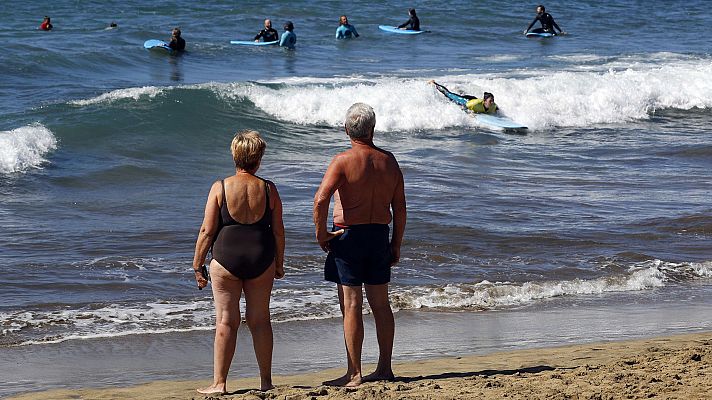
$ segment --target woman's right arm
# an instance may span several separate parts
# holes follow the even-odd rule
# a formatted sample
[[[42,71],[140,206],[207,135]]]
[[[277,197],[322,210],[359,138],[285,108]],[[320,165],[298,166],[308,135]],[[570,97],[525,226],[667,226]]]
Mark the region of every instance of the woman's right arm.
[[[275,275],[275,279],[281,279],[285,275],[284,268],[285,238],[285,233],[283,221],[283,212],[281,199],[274,183],[270,182],[270,205],[272,208],[272,219],[271,223],[276,247],[275,262],[276,266]]]
[[[205,207],[204,219],[200,229],[196,243],[193,264],[193,268],[196,280],[200,288],[207,286],[207,280],[204,279],[200,271],[201,266],[205,263],[205,259],[208,251],[214,240],[215,235],[217,231],[218,225],[220,206],[217,200],[222,197],[222,186],[219,180],[212,185]]]

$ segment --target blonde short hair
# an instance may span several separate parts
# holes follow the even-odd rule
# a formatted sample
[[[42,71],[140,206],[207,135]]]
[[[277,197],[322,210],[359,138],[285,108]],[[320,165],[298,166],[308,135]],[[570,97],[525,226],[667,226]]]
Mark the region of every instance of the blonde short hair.
[[[231,151],[235,165],[238,168],[249,171],[258,167],[266,149],[266,142],[263,140],[258,132],[254,130],[246,130],[237,133],[234,137],[231,143]]]

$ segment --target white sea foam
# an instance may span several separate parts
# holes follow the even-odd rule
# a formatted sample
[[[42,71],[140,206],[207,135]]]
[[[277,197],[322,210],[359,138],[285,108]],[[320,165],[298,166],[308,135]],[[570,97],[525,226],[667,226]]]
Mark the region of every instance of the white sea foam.
[[[120,89],[105,93],[93,98],[70,101],[69,104],[80,106],[83,106],[102,103],[110,103],[121,100],[127,99],[138,100],[143,97],[154,98],[162,93],[170,87],[164,88],[149,86],[145,86],[143,87],[137,87]]]
[[[659,260],[649,260],[629,267],[628,271],[593,279],[578,279],[555,281],[533,281],[521,283],[484,281],[470,284],[447,284],[440,287],[393,285],[391,297],[394,310],[428,308],[451,310],[473,309],[480,310],[525,306],[554,298],[599,295],[614,292],[638,292],[663,287],[668,283],[712,278],[712,261],[696,263],[672,263]],[[37,343],[51,343],[73,340],[113,337],[139,334],[177,332],[214,329],[214,309],[210,297],[180,301],[158,301],[141,304],[110,304],[99,307],[88,306],[80,309],[28,310],[13,312],[0,312],[0,345],[25,345]],[[270,308],[274,322],[335,318],[341,315],[334,286],[323,283],[301,287],[277,287],[273,290]]]
[[[612,292],[639,291],[664,286],[665,276],[658,268],[637,268],[632,268],[630,275],[606,277],[590,280],[577,279],[566,281],[527,282],[522,284],[516,284],[504,282],[493,283],[485,281],[474,284],[450,284],[443,287],[429,290],[424,293],[398,293],[396,302],[402,308],[434,308],[461,309],[465,308],[488,309],[525,305],[541,300],[564,296],[591,295]]]
[[[38,168],[47,161],[44,157],[48,152],[56,149],[57,145],[57,140],[51,131],[41,124],[37,123],[7,131],[0,131],[0,174],[23,172],[33,168]]]
[[[433,78],[454,91],[480,96],[485,91],[493,92],[501,111],[507,116],[533,129],[543,129],[549,127],[577,127],[607,124],[618,124],[647,119],[654,111],[662,109],[712,108],[712,61],[696,59],[672,60],[660,63],[643,63],[620,60],[607,64],[595,66],[595,70],[542,71],[530,70],[503,73],[452,75]],[[225,99],[247,99],[264,111],[278,119],[298,124],[341,126],[346,109],[355,102],[365,102],[373,106],[377,115],[377,130],[385,131],[400,130],[410,131],[439,129],[456,126],[476,126],[474,120],[420,79],[386,77],[376,78],[347,78],[289,79],[277,88],[256,84],[212,84],[211,89]],[[583,57],[584,61],[594,60],[589,57]]]

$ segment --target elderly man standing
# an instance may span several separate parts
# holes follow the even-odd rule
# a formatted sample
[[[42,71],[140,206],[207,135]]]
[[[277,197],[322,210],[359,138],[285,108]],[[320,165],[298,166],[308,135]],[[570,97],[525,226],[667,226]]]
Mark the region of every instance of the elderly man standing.
[[[330,164],[315,196],[313,216],[316,229],[316,237],[322,249],[328,253],[325,265],[325,279],[336,283],[343,317],[344,333],[348,365],[346,375],[324,384],[339,386],[357,386],[366,381],[394,379],[391,363],[395,326],[388,295],[388,286],[391,266],[398,262],[406,223],[406,205],[403,176],[395,157],[391,153],[374,146],[373,139],[376,118],[373,110],[368,104],[356,103],[346,113],[345,130],[350,139],[351,149],[336,155]],[[379,358],[376,370],[370,375],[362,377],[361,356],[364,334],[362,311],[364,285],[367,298],[375,320],[379,350]],[[335,199],[332,231],[327,228],[327,215],[332,194]],[[393,220],[393,235],[389,237],[389,223]]]

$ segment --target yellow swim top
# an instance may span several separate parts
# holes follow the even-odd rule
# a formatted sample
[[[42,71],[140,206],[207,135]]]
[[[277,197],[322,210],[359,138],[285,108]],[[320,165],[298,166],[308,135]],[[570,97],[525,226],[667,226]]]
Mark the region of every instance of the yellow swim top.
[[[479,113],[495,114],[497,110],[497,106],[494,102],[488,110],[485,110],[484,103],[484,99],[472,99],[467,101],[466,105],[467,109],[471,110],[472,112]]]

